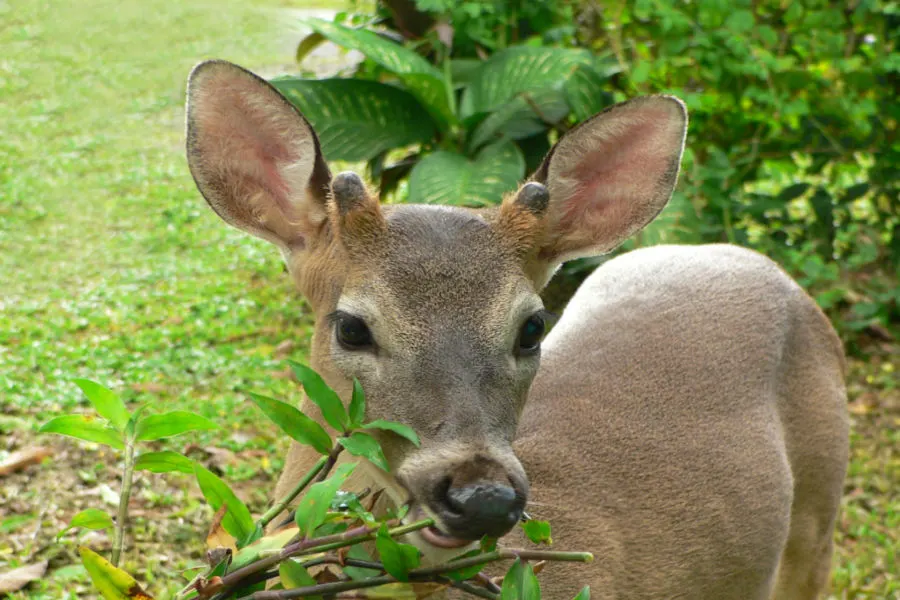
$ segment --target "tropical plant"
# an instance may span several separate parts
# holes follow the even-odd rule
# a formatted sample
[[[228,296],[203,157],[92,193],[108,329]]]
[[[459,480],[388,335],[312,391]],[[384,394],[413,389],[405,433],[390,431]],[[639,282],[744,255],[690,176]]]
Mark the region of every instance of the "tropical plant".
[[[367,163],[372,178],[380,182],[383,195],[391,191],[408,175],[408,191],[401,196],[411,202],[481,206],[494,204],[540,162],[550,146],[550,138],[605,107],[610,96],[602,90],[602,81],[618,68],[612,62],[599,60],[586,50],[523,44],[506,47],[483,61],[453,58],[445,47],[434,64],[410,48],[369,30],[316,19],[307,21],[317,39],[327,39],[347,49],[361,51],[377,68],[378,80],[366,78],[333,78],[314,80],[296,77],[277,77],[271,82],[300,109],[318,132],[326,159]],[[314,44],[304,39],[300,49],[310,49]],[[389,160],[400,150],[399,160]]]

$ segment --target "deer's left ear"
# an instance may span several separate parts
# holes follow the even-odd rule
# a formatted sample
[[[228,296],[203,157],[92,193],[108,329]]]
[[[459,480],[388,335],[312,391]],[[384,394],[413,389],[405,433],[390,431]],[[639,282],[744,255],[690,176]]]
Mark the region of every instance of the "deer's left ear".
[[[679,99],[669,96],[652,96],[638,98],[612,107],[567,132],[553,148],[531,180],[543,184],[549,192],[549,201],[542,211],[544,233],[532,259],[540,262],[551,270],[566,260],[609,252],[651,221],[666,205],[676,184],[687,127],[687,111]],[[507,200],[516,202],[521,194]]]

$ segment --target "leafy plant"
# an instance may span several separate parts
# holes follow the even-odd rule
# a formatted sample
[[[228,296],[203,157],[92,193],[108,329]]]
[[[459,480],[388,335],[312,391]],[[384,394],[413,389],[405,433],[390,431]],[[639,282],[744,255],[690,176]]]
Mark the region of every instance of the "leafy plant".
[[[340,489],[357,466],[353,463],[336,464],[344,450],[387,471],[389,467],[373,430],[387,431],[418,446],[419,438],[407,425],[383,420],[365,421],[365,395],[357,381],[347,406],[316,372],[305,365],[289,362],[307,395],[337,434],[335,440],[318,422],[286,403],[258,394],[250,394],[253,401],[285,434],[323,455],[291,491],[255,521],[246,506],[224,481],[186,456],[170,451],[135,453],[137,443],[215,427],[208,419],[183,411],[143,416],[142,407],[131,414],[112,391],[94,382],[77,380],[101,418],[63,416],[49,421],[41,429],[111,446],[125,453],[125,472],[119,512],[115,520],[99,509],[88,509],[73,517],[68,527],[116,530],[111,562],[85,547],[79,549],[84,565],[96,588],[106,600],[152,600],[132,576],[118,567],[127,521],[127,507],[133,470],[192,473],[216,515],[206,539],[208,570],[192,580],[177,596],[183,600],[258,598],[267,579],[280,577],[266,598],[319,598],[343,591],[371,588],[372,597],[417,598],[449,586],[482,598],[540,599],[539,585],[529,561],[556,560],[586,562],[593,559],[589,553],[497,549],[495,541],[485,540],[480,548],[438,566],[422,568],[417,547],[398,541],[398,537],[435,524],[430,518],[406,524],[401,522],[405,509],[377,516],[371,512],[377,493],[364,505],[364,498]],[[487,563],[515,560],[500,586],[478,574]],[[550,543],[550,525],[542,521],[529,521],[523,525],[526,534],[534,543]],[[264,536],[265,527],[295,503],[291,525]],[[359,544],[374,540],[379,560],[373,560]],[[345,575],[336,579],[334,569]]]
[[[549,136],[563,132],[577,120],[598,112],[605,104],[605,95],[597,92],[597,85],[616,68],[583,49],[512,44],[483,61],[452,57],[450,47],[436,43],[433,63],[404,45],[366,29],[315,19],[306,22],[315,31],[313,41],[328,40],[366,55],[378,78],[366,78],[365,65],[355,77],[312,80],[296,77],[278,77],[271,82],[304,113],[318,133],[327,160],[366,161],[371,175],[381,183],[382,193],[390,192],[408,175],[409,185],[400,195],[411,202],[483,206],[495,203],[541,161],[549,146]],[[300,44],[302,48],[310,47],[309,38]]]

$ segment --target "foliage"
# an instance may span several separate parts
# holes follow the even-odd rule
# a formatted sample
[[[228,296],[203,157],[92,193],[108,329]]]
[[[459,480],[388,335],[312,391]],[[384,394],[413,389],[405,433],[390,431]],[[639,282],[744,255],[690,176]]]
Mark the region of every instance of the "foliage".
[[[409,189],[401,187],[399,200],[479,205],[494,204],[535,166],[558,134],[610,104],[638,94],[673,93],[687,101],[692,120],[680,186],[668,209],[638,238],[623,248],[666,242],[731,242],[755,248],[779,261],[808,288],[852,343],[860,330],[884,338],[900,321],[900,289],[892,283],[900,272],[900,210],[897,180],[900,162],[895,93],[900,57],[895,48],[900,19],[894,3],[866,0],[843,7],[819,0],[727,3],[717,0],[690,2],[581,3],[579,7],[509,2],[418,0],[431,28],[414,33],[397,26],[410,21],[409,11],[386,1],[384,38],[368,30],[373,19],[356,17],[358,27],[312,20],[316,38],[304,40],[303,48],[327,39],[368,56],[349,79],[279,79],[274,82],[323,132],[323,148],[328,159],[367,160],[370,172],[387,194],[407,175]],[[337,85],[358,90],[353,104],[332,102],[318,89]],[[363,135],[349,136],[333,122],[361,120],[361,114],[370,115]],[[564,272],[574,275],[601,262],[599,258],[569,265]],[[392,110],[406,111],[407,119],[393,119]],[[593,53],[571,47],[574,39]]]
[[[642,0],[632,4],[584,5],[581,38],[595,52],[614,55],[622,70],[607,83],[616,100],[640,93],[674,93],[685,99],[692,117],[681,186],[670,208],[644,235],[643,244],[662,241],[703,242],[727,241],[756,248],[784,265],[818,299],[851,343],[855,332],[866,330],[883,335],[883,328],[900,325],[900,292],[894,282],[900,270],[900,142],[895,134],[900,112],[895,99],[900,57],[896,49],[900,20],[895,3],[868,0],[843,4],[813,0],[785,3],[774,0],[732,3],[715,0],[669,3]]]
[[[406,175],[409,181],[399,194],[413,202],[484,206],[494,203],[539,164],[549,147],[549,137],[565,130],[577,115],[590,115],[602,109],[604,96],[596,93],[596,82],[603,79],[614,66],[579,48],[523,43],[496,48],[497,52],[482,62],[455,51],[454,41],[431,35],[425,57],[409,47],[368,30],[312,18],[307,23],[315,32],[300,43],[300,57],[317,43],[327,39],[347,49],[363,52],[367,58],[353,77],[313,80],[297,77],[278,77],[272,83],[305,114],[317,131],[327,160],[366,161],[372,177],[379,180],[384,194],[391,192]],[[464,3],[465,11],[473,7]]]
[[[293,362],[289,363],[312,402],[338,434],[336,443],[321,425],[292,406],[258,394],[250,394],[257,405],[286,435],[325,454],[289,493],[255,521],[247,507],[225,481],[189,458],[173,451],[135,453],[136,444],[214,427],[207,419],[184,410],[145,416],[142,407],[131,413],[115,393],[94,381],[76,380],[100,417],[56,417],[43,426],[41,431],[66,435],[124,451],[124,478],[116,521],[100,509],[90,508],[75,515],[63,533],[77,527],[96,530],[114,528],[115,538],[111,562],[86,547],[78,548],[83,563],[95,587],[106,600],[152,600],[132,576],[118,567],[126,531],[133,470],[147,469],[158,472],[192,472],[216,516],[206,539],[208,567],[205,573],[194,578],[177,596],[184,600],[243,598],[261,589],[262,581],[277,573],[281,580],[273,589],[309,590],[301,596],[320,598],[331,592],[374,587],[374,597],[419,597],[451,585],[479,597],[538,600],[541,596],[534,572],[523,560],[548,560],[591,561],[589,553],[536,552],[524,550],[498,551],[492,542],[456,560],[424,570],[420,569],[420,552],[415,546],[397,541],[396,537],[435,524],[430,518],[400,526],[394,511],[378,517],[370,512],[375,502],[364,508],[358,495],[341,490],[357,465],[336,462],[342,451],[364,458],[383,470],[389,469],[379,442],[363,430],[381,430],[418,446],[418,437],[407,425],[383,420],[365,423],[365,395],[356,381],[348,407],[311,367]],[[516,559],[500,588],[468,582],[490,561]],[[327,553],[374,539],[381,562]],[[295,525],[264,536],[265,527],[299,497],[292,519]],[[549,543],[550,524],[531,520],[523,526],[531,541]],[[314,577],[307,569],[322,564],[351,569],[343,582],[334,580],[334,573],[327,568]]]

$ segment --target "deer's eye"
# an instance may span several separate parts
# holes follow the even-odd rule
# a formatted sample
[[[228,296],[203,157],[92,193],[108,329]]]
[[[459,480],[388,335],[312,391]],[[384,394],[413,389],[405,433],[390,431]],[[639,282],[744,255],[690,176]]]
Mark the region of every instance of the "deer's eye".
[[[528,355],[536,353],[538,351],[545,332],[546,325],[543,316],[538,313],[529,317],[524,323],[521,328],[518,340],[518,353],[521,355]]]
[[[363,320],[357,317],[345,314],[341,314],[335,318],[335,325],[336,337],[338,341],[345,349],[352,350],[359,350],[371,347],[373,343],[371,332]]]

